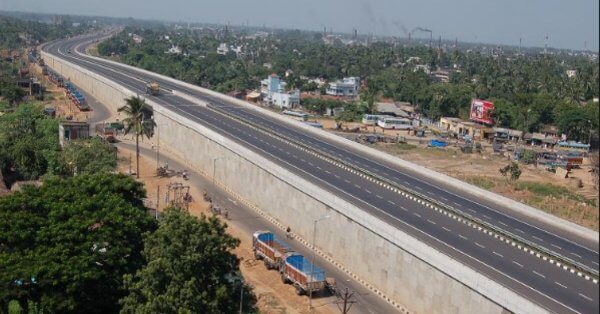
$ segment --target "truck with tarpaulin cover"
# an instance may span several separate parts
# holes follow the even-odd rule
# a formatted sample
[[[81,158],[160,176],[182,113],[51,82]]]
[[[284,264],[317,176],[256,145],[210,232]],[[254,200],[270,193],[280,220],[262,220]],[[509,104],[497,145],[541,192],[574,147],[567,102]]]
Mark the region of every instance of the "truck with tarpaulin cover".
[[[283,282],[292,284],[295,288],[298,295],[322,292],[327,286],[327,280],[324,271],[306,259],[303,255],[296,253],[287,253],[283,262],[280,268],[281,277]]]
[[[280,266],[286,253],[291,252],[291,249],[284,242],[280,240],[270,231],[258,231],[253,234],[253,250],[256,259],[262,259],[267,269],[279,269]]]

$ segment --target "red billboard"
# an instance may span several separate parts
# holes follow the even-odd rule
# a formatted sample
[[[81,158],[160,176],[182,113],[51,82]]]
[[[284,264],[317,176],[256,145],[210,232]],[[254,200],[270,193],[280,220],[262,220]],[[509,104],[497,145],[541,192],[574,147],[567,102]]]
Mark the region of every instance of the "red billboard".
[[[489,101],[477,99],[473,99],[471,104],[470,117],[470,121],[492,125],[494,124],[493,118],[494,104]]]

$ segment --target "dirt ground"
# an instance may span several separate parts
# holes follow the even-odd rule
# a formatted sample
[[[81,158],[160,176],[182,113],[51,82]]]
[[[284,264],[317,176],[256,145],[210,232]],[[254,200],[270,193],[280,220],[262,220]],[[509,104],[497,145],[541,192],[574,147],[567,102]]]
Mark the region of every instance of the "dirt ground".
[[[502,156],[488,152],[467,154],[462,153],[459,148],[449,147],[444,149],[428,148],[424,145],[375,144],[375,147],[404,159],[473,184],[510,198],[530,205],[595,230],[599,228],[598,192],[594,187],[589,159],[584,159],[584,163],[580,169],[574,169],[567,179],[564,170],[560,168],[554,173],[547,171],[542,166],[536,167],[532,165],[520,165],[522,173],[517,182],[510,182],[500,174],[499,169],[511,163],[508,156]],[[553,191],[561,191],[560,195],[549,195]]]
[[[297,296],[292,286],[283,284],[277,272],[267,270],[262,263],[254,259],[251,241],[232,225],[228,225],[228,230],[231,235],[241,240],[241,245],[233,252],[241,259],[240,269],[247,282],[252,286],[258,301],[258,307],[261,313],[271,314],[296,313],[308,313],[308,298],[304,296]],[[188,182],[177,176],[169,178],[160,178],[155,176],[156,162],[141,155],[140,162],[140,182],[144,183],[147,193],[146,205],[150,208],[156,208],[157,187],[160,187],[159,212],[166,208],[165,195],[168,183],[179,182],[186,186]],[[203,192],[191,186],[190,190],[193,200],[189,207],[189,211],[193,216],[209,215],[209,204],[202,199]],[[131,169],[135,169],[135,150],[119,149],[118,158],[118,171],[125,173],[129,173],[131,157]],[[314,309],[311,313],[334,313],[330,307],[322,306]]]

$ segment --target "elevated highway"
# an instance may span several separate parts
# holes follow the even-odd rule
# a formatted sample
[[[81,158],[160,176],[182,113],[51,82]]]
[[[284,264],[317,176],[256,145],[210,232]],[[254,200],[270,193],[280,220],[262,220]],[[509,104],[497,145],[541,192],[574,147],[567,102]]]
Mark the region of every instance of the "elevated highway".
[[[275,163],[400,230],[529,300],[542,308],[552,312],[597,313],[599,308],[597,276],[598,270],[598,241],[585,236],[586,232],[573,232],[534,218],[489,199],[478,198],[465,190],[423,174],[418,170],[408,168],[360,149],[355,146],[299,124],[285,122],[268,114],[223,97],[148,72],[85,55],[84,49],[96,36],[53,42],[43,47],[45,52],[109,79],[135,93],[144,94],[146,82],[156,81],[169,92],[147,98],[248,148]],[[206,104],[199,105],[197,100]]]

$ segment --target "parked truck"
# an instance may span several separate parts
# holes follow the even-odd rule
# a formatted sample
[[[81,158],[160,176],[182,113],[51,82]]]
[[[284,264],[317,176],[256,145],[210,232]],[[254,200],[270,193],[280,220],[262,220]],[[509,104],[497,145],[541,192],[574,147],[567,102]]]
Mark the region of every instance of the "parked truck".
[[[155,96],[159,94],[160,90],[160,85],[156,82],[151,82],[146,84],[146,94],[149,94]]]
[[[110,125],[111,124],[100,123],[95,126],[96,135],[110,143],[112,143],[116,142],[117,131],[118,130]]]
[[[258,260],[262,259],[267,269],[279,269],[282,263],[286,253],[291,252],[291,250],[284,242],[279,240],[271,231],[258,231],[253,234],[253,249],[255,257]]]
[[[328,291],[333,294],[336,292],[335,280],[331,278],[326,278],[324,271],[308,261],[303,255],[292,251],[290,247],[284,242],[280,240],[270,231],[256,231],[253,235],[253,249],[256,260],[263,260],[267,269],[277,269],[280,273],[281,278],[284,283],[292,284],[295,288],[298,295]]]
[[[324,271],[319,268],[315,265],[307,260],[304,256],[297,253],[287,253],[280,269],[282,281],[285,283],[289,283],[294,286],[298,295],[308,294],[309,292],[315,293],[323,291],[327,286],[327,282]]]

